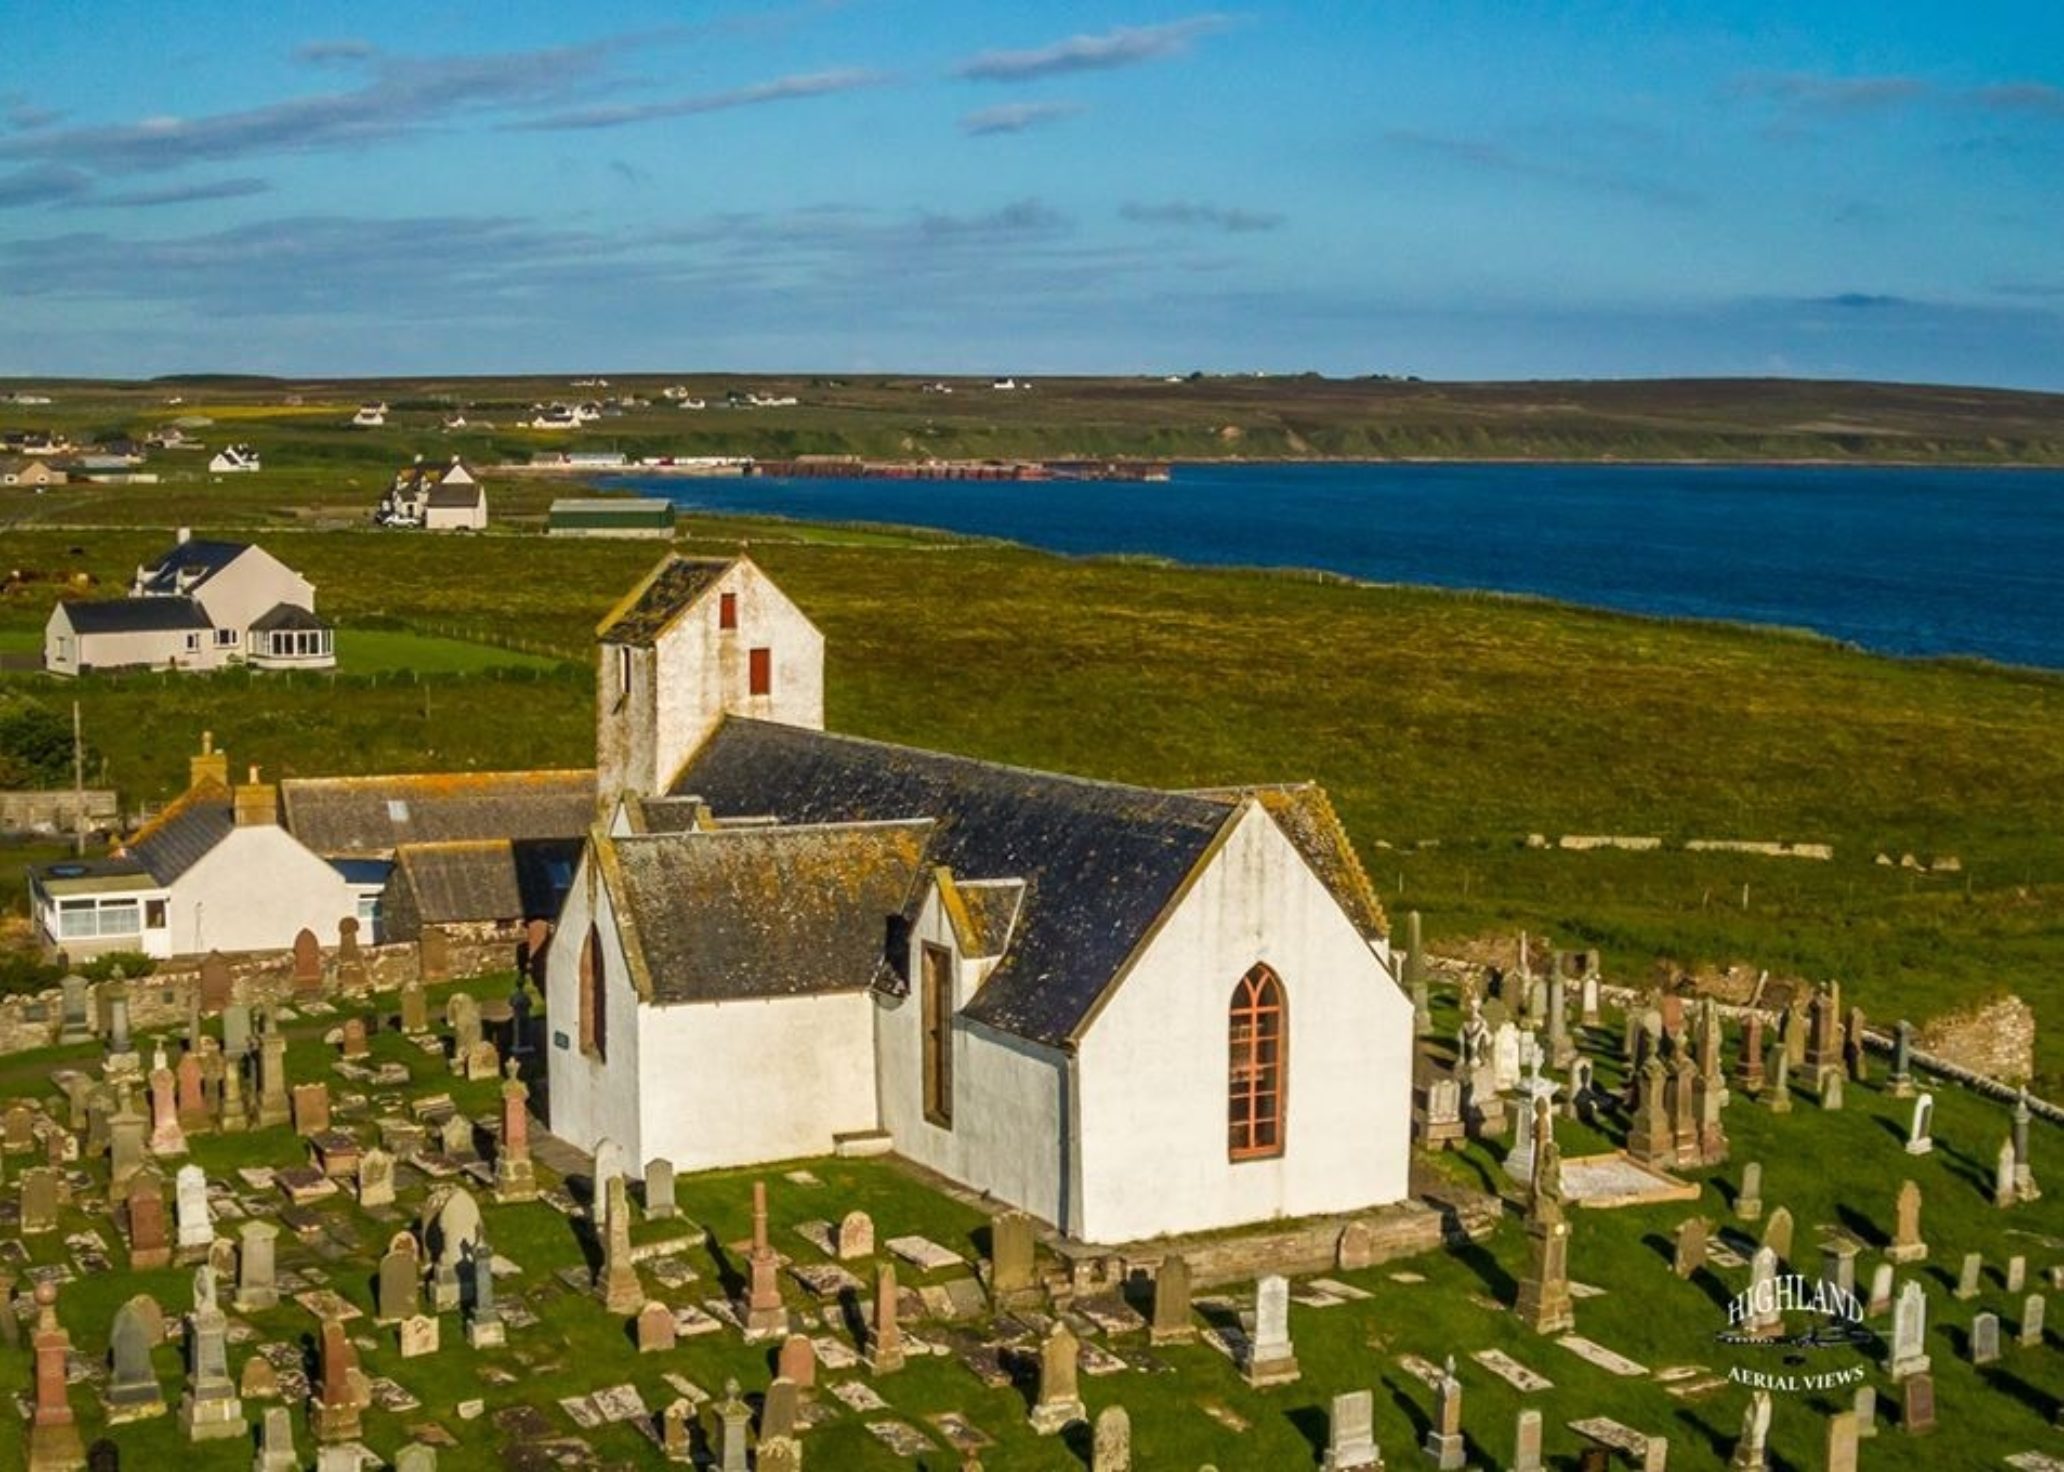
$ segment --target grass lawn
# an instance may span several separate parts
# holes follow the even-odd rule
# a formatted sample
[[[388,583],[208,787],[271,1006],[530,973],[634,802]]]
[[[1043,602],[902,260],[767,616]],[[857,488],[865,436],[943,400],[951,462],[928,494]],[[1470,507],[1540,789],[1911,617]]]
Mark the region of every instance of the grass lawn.
[[[1734,1386],[1680,1400],[1654,1371],[1781,1366],[1782,1356],[1717,1344],[1727,1299],[1746,1282],[1746,1269],[1709,1270],[1683,1282],[1670,1272],[1669,1234],[1696,1213],[1738,1233],[1761,1232],[1731,1222],[1732,1187],[1747,1159],[1763,1163],[1765,1220],[1782,1205],[1795,1216],[1795,1265],[1813,1274],[1821,1235],[1838,1228],[1862,1239],[1858,1286],[1867,1288],[1903,1177],[1922,1186],[1928,1263],[1900,1270],[1927,1289],[1941,1431],[1913,1441],[1889,1425],[1892,1388],[1873,1366],[1888,1424],[1866,1452],[1873,1468],[1996,1467],[2005,1453],[2055,1445],[2046,1416],[2064,1396],[2064,1355],[2010,1343],[2023,1309],[1999,1278],[2009,1253],[2029,1255],[2031,1290],[2064,1249],[2064,1197],[1999,1212],[1987,1200],[1988,1163],[2007,1126],[2003,1107],[1939,1089],[1933,1155],[1909,1158],[1902,1148],[1909,1105],[1882,1095],[1880,1082],[1851,1087],[1846,1111],[1824,1114],[1802,1094],[1785,1117],[1739,1095],[1725,1116],[1734,1151],[1728,1166],[1695,1175],[1704,1193],[1696,1204],[1573,1213],[1572,1277],[1605,1291],[1577,1302],[1577,1331],[1649,1368],[1650,1375],[1621,1379],[1528,1332],[1507,1309],[1526,1254],[1516,1218],[1483,1245],[1337,1275],[1371,1297],[1328,1308],[1293,1305],[1290,1322],[1304,1378],[1288,1388],[1250,1391],[1227,1360],[1204,1344],[1146,1352],[1142,1334],[1105,1340],[1141,1368],[1082,1378],[1091,1413],[1116,1402],[1128,1407],[1142,1470],[1313,1466],[1333,1393],[1375,1389],[1378,1438],[1393,1466],[1411,1464],[1434,1398],[1400,1361],[1456,1356],[1473,1455],[1502,1466],[1521,1404],[1544,1409],[1550,1460],[1573,1459],[1581,1443],[1565,1422],[1600,1413],[1671,1440],[1671,1467],[1723,1467],[1746,1395]],[[557,1435],[575,1430],[557,1400],[629,1381],[655,1410],[673,1398],[669,1370],[715,1392],[732,1375],[750,1392],[766,1385],[771,1355],[726,1333],[687,1339],[671,1354],[637,1356],[624,1323],[555,1275],[593,1260],[583,1229],[545,1204],[499,1207],[481,1195],[493,1244],[522,1271],[497,1285],[504,1305],[520,1297],[541,1319],[500,1350],[472,1351],[449,1313],[437,1357],[401,1361],[392,1331],[355,1320],[367,1373],[392,1377],[424,1402],[415,1413],[367,1412],[365,1441],[390,1458],[416,1423],[437,1421],[463,1440],[439,1464],[460,1471],[507,1466],[514,1447],[492,1413],[521,1401],[537,1407]],[[792,1228],[858,1207],[874,1216],[878,1239],[920,1233],[975,1259],[984,1218],[927,1188],[890,1160],[802,1163],[819,1184],[791,1183],[785,1166],[683,1178],[679,1193],[686,1223],[641,1223],[641,1242],[681,1231],[697,1281],[670,1292],[645,1275],[652,1296],[684,1305],[738,1290],[735,1244],[750,1235],[750,1180],[768,1180],[775,1245],[801,1262],[817,1258]],[[959,1411],[997,1441],[981,1457],[996,1472],[1082,1466],[1081,1439],[1042,1440],[1029,1433],[1021,1388],[987,1389],[951,1357],[914,1357],[907,1370],[874,1383],[892,1409],[864,1417],[843,1410],[806,1436],[810,1465],[864,1471],[908,1466],[876,1442],[863,1423],[891,1417],[924,1430],[941,1448],[917,1466],[958,1468],[926,1417]],[[401,1211],[370,1216],[344,1195],[323,1204],[320,1237],[281,1236],[280,1267],[326,1275],[329,1287],[370,1311],[376,1252],[419,1208],[429,1182],[404,1169]],[[60,1310],[78,1351],[98,1360],[116,1306],[142,1291],[176,1312],[190,1302],[190,1271],[127,1272],[119,1236],[103,1216],[68,1213],[64,1230],[94,1229],[111,1246],[116,1268],[67,1285]],[[238,1442],[186,1446],[170,1417],[118,1430],[127,1465],[242,1468],[251,1454]],[[1771,1444],[1779,1466],[1818,1466],[1824,1415],[1847,1402],[1847,1392],[1778,1395]],[[192,1156],[239,1194],[266,1200],[232,1175],[238,1166],[298,1161],[300,1142],[280,1130],[194,1139]],[[495,1085],[462,1083],[396,1033],[380,1032],[374,1054],[409,1066],[413,1093],[447,1090],[470,1114],[491,1112]],[[329,1018],[292,1025],[287,1064],[294,1080],[327,1079],[340,1106],[350,1086],[330,1073]],[[44,1093],[51,1068],[91,1058],[91,1047],[17,1056],[0,1063],[0,1095]],[[1499,1347],[1555,1382],[1552,1390],[1525,1399],[1469,1356]],[[1964,1350],[1973,1315],[1990,1310],[2004,1318],[2009,1346],[1999,1366],[1973,1368]],[[245,1317],[261,1340],[308,1341],[319,1325],[292,1302]],[[1434,1166],[1479,1189],[1503,1186],[1495,1151],[1477,1145]],[[645,1441],[621,1425],[589,1434],[605,1463],[657,1465]],[[1959,1303],[1948,1295],[1964,1252],[1983,1252],[1988,1265],[1980,1298]],[[2032,1149],[2039,1178],[2063,1158],[2064,1134],[2038,1122]],[[1604,1083],[1618,1081],[1616,1027],[1586,1037]],[[1558,1131],[1567,1156],[1605,1148],[1618,1138],[1566,1123]],[[89,1442],[102,1428],[93,1390],[77,1384],[70,1395]],[[31,1263],[65,1261],[64,1233],[25,1239]],[[155,1356],[161,1382],[176,1401],[181,1353],[169,1345]],[[28,1353],[0,1349],[0,1379],[28,1384]],[[488,1398],[489,1416],[462,1424],[453,1407],[474,1395]],[[0,1469],[20,1467],[20,1440],[0,1439]],[[791,1310],[815,1311],[797,1283],[783,1279]],[[1838,1349],[1809,1367],[1872,1362]],[[1251,1285],[1231,1285],[1214,1293],[1249,1306]],[[503,990],[503,977],[464,984],[481,997]],[[955,1275],[900,1271],[906,1285]],[[397,1102],[376,1097],[353,1121]],[[239,1368],[252,1345],[236,1343],[230,1361]],[[916,1325],[918,1335],[944,1340],[940,1326]],[[296,1415],[304,1455],[312,1439]]]
[[[1537,602],[1239,572],[1067,558],[923,535],[858,547],[805,540],[777,524],[693,518],[677,546],[703,556],[747,547],[827,635],[827,716],[832,729],[1100,777],[1176,787],[1306,777],[1326,784],[1390,909],[1420,908],[1433,943],[1520,929],[1603,950],[1610,975],[1642,981],[1659,966],[1743,963],[1782,974],[1838,977],[1874,1019],[1923,1018],[2004,989],[2053,1009],[2064,948],[2064,678],[1976,665],[1896,661],[1772,631],[1658,622]],[[508,638],[570,664],[478,674],[315,678],[145,676],[56,688],[39,676],[0,677],[0,689],[82,700],[87,734],[130,801],[170,797],[204,728],[245,761],[285,775],[580,766],[591,762],[593,625],[663,550],[650,544],[279,530],[264,544],[310,577],[344,628],[443,629],[461,637]],[[163,531],[23,531],[9,533],[16,564],[48,575],[121,579],[165,541]],[[1830,863],[1719,853],[1583,853],[1525,848],[1530,832],[1819,841],[1836,847]],[[54,585],[32,581],[0,601],[0,625],[39,625]],[[2037,1040],[2045,1088],[2064,1078],[2064,1030],[2044,1029]],[[1956,855],[1960,872],[1922,875],[1874,859]]]
[[[339,670],[347,675],[409,671],[421,674],[472,674],[491,669],[550,669],[562,662],[546,656],[474,642],[404,631],[345,627],[338,629],[336,643]]]

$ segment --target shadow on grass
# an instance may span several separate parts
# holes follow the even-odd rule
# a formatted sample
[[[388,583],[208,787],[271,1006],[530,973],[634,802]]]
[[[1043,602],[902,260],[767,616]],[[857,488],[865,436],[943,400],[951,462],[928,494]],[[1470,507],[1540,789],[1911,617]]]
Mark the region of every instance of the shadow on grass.
[[[1314,1459],[1321,1457],[1327,1449],[1330,1437],[1330,1418],[1327,1411],[1319,1406],[1308,1405],[1286,1409],[1284,1417],[1306,1441],[1311,1448]]]
[[[1901,1126],[1896,1120],[1884,1115],[1874,1116],[1874,1124],[1903,1145],[1910,1136],[1910,1128]]]
[[[1980,1373],[1988,1388],[2018,1401],[2047,1422],[2052,1421],[2064,1408],[2064,1401],[2021,1378],[2010,1370],[2000,1367],[1984,1367]]]
[[[1674,1413],[1676,1421],[1688,1436],[1704,1442],[1707,1451],[1717,1461],[1726,1461],[1734,1449],[1735,1437],[1723,1426],[1716,1426],[1696,1410],[1686,1406],[1679,1406]]]
[[[1465,1265],[1479,1278],[1492,1298],[1500,1302],[1509,1301],[1517,1292],[1517,1281],[1497,1260],[1494,1255],[1479,1244],[1471,1242],[1450,1247],[1450,1255]]]
[[[1845,1203],[1837,1205],[1837,1216],[1844,1230],[1871,1249],[1880,1249],[1890,1244],[1890,1235],[1877,1225],[1874,1220],[1854,1207]]]
[[[1385,1375],[1381,1388],[1388,1393],[1393,1404],[1406,1418],[1412,1426],[1414,1446],[1422,1444],[1433,1423],[1431,1416],[1420,1405],[1399,1381]]]

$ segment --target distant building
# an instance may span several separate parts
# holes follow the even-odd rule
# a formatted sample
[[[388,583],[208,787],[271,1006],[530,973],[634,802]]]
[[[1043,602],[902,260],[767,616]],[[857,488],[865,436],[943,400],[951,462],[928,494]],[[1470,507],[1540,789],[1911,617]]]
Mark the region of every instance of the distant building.
[[[351,421],[352,427],[383,427],[387,420],[388,406],[384,403],[359,405]]]
[[[254,447],[243,444],[229,445],[211,458],[208,469],[213,473],[255,473],[262,468],[260,456]]]
[[[29,487],[38,489],[66,483],[66,473],[42,459],[8,458],[0,460],[0,485]]]
[[[675,529],[676,512],[670,502],[655,498],[612,497],[608,498],[559,498],[552,503],[548,518],[548,533],[554,536],[577,537],[619,537],[671,539]]]
[[[330,668],[335,662],[332,628],[314,613],[314,586],[259,547],[247,544],[193,539],[182,527],[177,544],[156,561],[138,569],[129,597],[115,601],[60,601],[46,624],[45,669],[64,676],[118,668],[213,669],[244,662],[260,668]]]
[[[373,517],[378,525],[397,528],[417,528],[434,531],[484,530],[489,522],[486,492],[460,458],[455,455],[443,469],[426,466],[419,457],[414,464],[397,473]]]

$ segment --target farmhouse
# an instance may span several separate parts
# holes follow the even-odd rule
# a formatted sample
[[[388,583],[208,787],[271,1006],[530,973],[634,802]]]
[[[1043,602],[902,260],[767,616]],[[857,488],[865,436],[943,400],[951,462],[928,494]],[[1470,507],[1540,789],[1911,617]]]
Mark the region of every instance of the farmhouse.
[[[1406,1193],[1412,1009],[1395,982],[1381,908],[1323,792],[1306,784],[1172,793],[1023,770],[825,733],[822,636],[752,562],[667,559],[599,627],[597,789],[611,816],[590,833],[553,939],[547,968],[552,1129],[586,1150],[611,1139],[635,1161],[658,1156],[694,1170],[851,1149],[887,1149],[1025,1209],[1085,1240],[1113,1242],[1390,1203]]]
[[[128,598],[101,602],[60,601],[46,624],[45,669],[63,675],[132,667],[204,670],[245,662],[259,668],[330,668],[335,662],[332,628],[314,613],[314,588],[306,579],[255,545],[195,539],[182,527],[176,545],[150,565],[139,567]]]
[[[375,512],[375,522],[383,526],[432,530],[485,530],[489,518],[485,490],[456,454],[445,468],[426,467],[420,457],[410,466],[398,472]]]
[[[42,459],[32,458],[0,458],[0,485],[29,487],[38,489],[66,483],[67,477],[65,472]]]
[[[233,444],[212,456],[208,467],[211,473],[255,473],[262,469],[261,457],[256,449],[246,444]]]

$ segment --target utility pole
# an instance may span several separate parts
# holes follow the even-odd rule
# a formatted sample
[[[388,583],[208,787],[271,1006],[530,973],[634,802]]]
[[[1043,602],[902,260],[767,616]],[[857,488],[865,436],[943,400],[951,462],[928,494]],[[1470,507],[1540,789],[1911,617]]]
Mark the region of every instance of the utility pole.
[[[83,796],[83,748],[80,703],[75,699],[72,708],[73,722],[75,817],[75,856],[84,857],[86,843],[86,826],[87,818]]]

